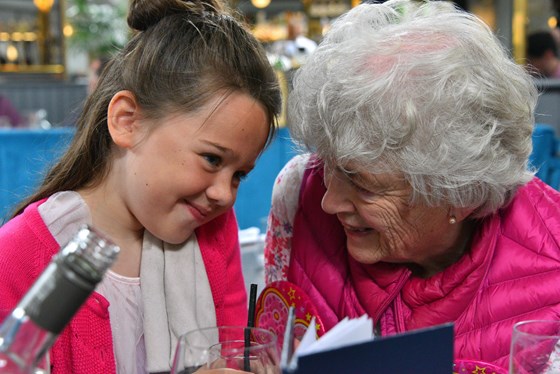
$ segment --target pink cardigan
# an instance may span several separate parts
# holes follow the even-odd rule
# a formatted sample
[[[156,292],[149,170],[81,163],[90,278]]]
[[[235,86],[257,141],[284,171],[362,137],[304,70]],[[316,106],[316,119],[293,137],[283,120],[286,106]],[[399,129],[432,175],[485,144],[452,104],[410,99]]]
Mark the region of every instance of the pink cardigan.
[[[299,204],[294,223],[288,280],[302,287],[309,295],[317,307],[327,330],[345,316],[356,317],[368,312],[380,329],[382,334],[386,335],[449,322],[455,322],[455,359],[480,360],[507,368],[512,326],[517,321],[531,319],[560,319],[560,194],[536,178],[519,190],[511,204],[481,222],[471,248],[460,260],[443,271],[427,279],[413,277],[406,267],[396,264],[380,263],[368,266],[357,263],[347,254],[345,234],[336,216],[326,214],[321,208],[321,200],[325,191],[321,169],[310,168],[305,172],[301,187]]]
[[[0,229],[0,309],[9,309],[13,308],[57,252],[59,247],[42,220],[38,210],[40,202],[29,205],[23,213],[3,225]],[[237,234],[239,229],[232,209],[226,213],[196,230],[197,237],[208,276],[216,311],[216,320],[218,325],[245,325],[247,321],[247,302]],[[95,373],[104,374],[116,373],[107,300],[102,296],[94,292],[61,334],[51,350],[50,355],[53,374],[91,374]]]

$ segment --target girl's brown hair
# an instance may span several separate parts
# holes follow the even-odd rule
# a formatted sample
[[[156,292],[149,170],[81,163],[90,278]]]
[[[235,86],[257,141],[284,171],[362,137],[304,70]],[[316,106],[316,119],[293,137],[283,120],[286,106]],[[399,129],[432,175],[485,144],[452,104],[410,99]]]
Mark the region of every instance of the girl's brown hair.
[[[129,25],[135,32],[125,47],[109,61],[100,78],[96,88],[86,100],[83,111],[78,121],[75,135],[67,151],[47,174],[42,184],[34,194],[21,203],[15,211],[14,216],[22,212],[25,206],[60,191],[73,190],[97,185],[105,178],[111,165],[112,140],[107,128],[107,108],[114,94],[124,89],[133,93],[145,116],[156,120],[174,112],[189,112],[199,109],[211,98],[221,92],[241,91],[248,94],[264,106],[269,122],[269,142],[274,133],[281,104],[281,97],[276,75],[269,63],[263,47],[243,24],[237,20],[219,2],[212,0],[197,1],[163,0],[132,0],[127,20]]]

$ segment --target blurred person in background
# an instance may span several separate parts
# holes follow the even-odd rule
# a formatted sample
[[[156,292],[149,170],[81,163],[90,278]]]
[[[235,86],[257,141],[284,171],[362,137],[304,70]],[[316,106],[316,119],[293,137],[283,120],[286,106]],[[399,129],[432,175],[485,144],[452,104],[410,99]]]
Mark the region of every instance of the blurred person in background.
[[[92,93],[97,85],[100,76],[107,64],[110,60],[110,56],[100,56],[93,59],[90,64],[89,68],[88,85],[88,94]]]
[[[530,72],[537,77],[560,79],[560,60],[558,54],[558,43],[552,32],[548,31],[541,31],[529,35],[527,39],[527,51],[526,55],[527,59],[527,65]]]
[[[355,318],[367,313],[373,320],[377,334],[384,336],[454,322],[456,373],[477,366],[487,372],[507,373],[513,324],[526,319],[560,319],[560,193],[536,178],[529,166],[537,91],[532,78],[523,67],[515,63],[488,26],[473,15],[443,1],[390,0],[381,4],[361,4],[339,17],[306,64],[296,71],[288,103],[288,124],[292,137],[307,152],[294,158],[281,171],[274,186],[265,247],[266,282],[289,281],[305,291],[316,306],[322,325],[327,331],[345,317]]]
[[[19,127],[25,125],[23,116],[19,112],[8,97],[0,94],[0,127]]]
[[[271,48],[271,52],[275,54],[287,57],[290,62],[289,68],[297,68],[305,63],[307,59],[315,50],[317,46],[316,42],[305,36],[306,28],[306,20],[302,17],[292,16],[289,20],[287,26],[287,38],[285,39],[274,42]]]

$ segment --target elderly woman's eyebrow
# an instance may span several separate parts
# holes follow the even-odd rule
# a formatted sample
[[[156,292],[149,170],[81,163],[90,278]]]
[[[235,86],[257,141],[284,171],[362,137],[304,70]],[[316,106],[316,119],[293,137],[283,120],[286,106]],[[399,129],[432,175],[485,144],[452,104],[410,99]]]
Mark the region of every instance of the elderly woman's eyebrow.
[[[344,168],[336,165],[335,170],[336,172],[342,175],[348,179],[354,182],[358,182],[367,183],[367,182],[362,175],[358,172],[354,170],[348,168]]]

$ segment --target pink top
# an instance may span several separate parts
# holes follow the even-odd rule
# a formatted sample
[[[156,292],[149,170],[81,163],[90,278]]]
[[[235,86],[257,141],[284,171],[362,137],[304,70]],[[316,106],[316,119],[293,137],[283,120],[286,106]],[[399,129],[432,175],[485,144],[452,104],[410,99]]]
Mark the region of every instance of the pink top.
[[[325,190],[322,179],[322,168],[306,164],[309,158],[300,156],[289,162],[280,174],[275,185],[265,249],[265,261],[267,281],[286,279],[301,287],[312,299],[327,330],[346,316],[356,317],[366,313],[373,318],[382,335],[386,335],[449,322],[455,322],[455,358],[459,360],[488,362],[504,369],[508,366],[512,326],[515,322],[528,319],[558,319],[560,311],[560,194],[536,178],[518,191],[511,204],[481,221],[470,250],[455,263],[444,270],[426,279],[414,277],[406,267],[398,264],[380,263],[369,265],[359,264],[347,254],[345,233],[336,217],[321,210],[321,200]]]
[[[139,276],[135,278],[124,277],[109,270],[95,291],[109,301],[109,311],[117,373],[135,373],[140,374],[147,373],[146,366],[146,355],[144,339],[143,307]],[[84,201],[77,192],[69,191],[63,191],[52,195],[46,202],[39,206],[39,212],[49,230],[58,243],[62,245],[70,240],[77,226],[91,223],[91,217],[89,209]]]
[[[38,207],[43,201],[29,205],[23,213],[3,225],[0,229],[0,309],[13,308],[57,252],[60,246],[52,235],[39,213]],[[226,213],[196,230],[196,234],[209,281],[214,304],[216,325],[244,325],[247,321],[247,302],[237,237],[238,230],[233,210]],[[95,291],[74,317],[58,338],[50,352],[52,374],[64,373],[73,374],[110,374],[116,371],[108,300]]]

